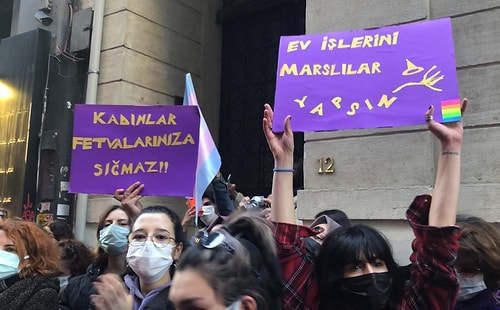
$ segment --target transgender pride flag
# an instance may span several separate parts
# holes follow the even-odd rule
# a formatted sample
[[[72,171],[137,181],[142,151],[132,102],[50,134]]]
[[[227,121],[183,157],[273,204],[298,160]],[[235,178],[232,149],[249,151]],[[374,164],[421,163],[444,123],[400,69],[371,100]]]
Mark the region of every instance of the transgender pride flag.
[[[186,106],[198,106],[200,117],[198,158],[197,163],[196,178],[193,196],[196,202],[196,216],[195,221],[197,225],[198,211],[201,209],[202,195],[218,172],[221,166],[221,158],[199,107],[190,73],[186,74],[186,82],[183,105]]]

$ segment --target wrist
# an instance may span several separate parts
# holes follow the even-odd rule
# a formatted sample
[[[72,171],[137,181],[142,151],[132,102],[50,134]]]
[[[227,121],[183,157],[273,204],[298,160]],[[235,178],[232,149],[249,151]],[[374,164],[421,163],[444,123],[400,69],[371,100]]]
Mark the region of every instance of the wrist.
[[[294,164],[293,157],[289,157],[291,158],[281,159],[275,159],[274,163],[274,167],[279,168],[293,168]]]

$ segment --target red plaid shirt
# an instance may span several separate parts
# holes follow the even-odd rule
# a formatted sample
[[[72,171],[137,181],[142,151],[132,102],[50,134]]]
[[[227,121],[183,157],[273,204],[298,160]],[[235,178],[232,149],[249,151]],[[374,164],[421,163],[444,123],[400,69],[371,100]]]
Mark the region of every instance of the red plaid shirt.
[[[283,275],[284,295],[284,309],[288,310],[305,309],[317,309],[319,305],[317,283],[316,278],[312,276],[314,267],[313,263],[307,256],[305,245],[301,238],[313,236],[318,233],[308,227],[291,224],[274,222],[274,235],[277,242],[278,252]]]
[[[456,300],[458,293],[458,282],[454,268],[459,246],[458,242],[461,232],[457,226],[439,227],[428,226],[428,219],[431,196],[427,195],[422,195],[416,197],[406,213],[407,217],[415,235],[415,239],[412,243],[413,252],[410,257],[410,261],[412,262],[410,280],[405,293],[402,299],[400,309],[412,309],[416,310],[429,309],[436,309],[443,310],[454,309]]]
[[[415,234],[415,239],[412,244],[413,252],[410,258],[412,263],[410,280],[401,301],[400,309],[422,310],[427,309],[453,309],[458,291],[458,282],[453,267],[458,249],[459,228],[455,226],[445,227],[432,227],[427,225],[431,196],[427,195],[416,196],[406,215]],[[308,227],[291,224],[274,222],[274,236],[277,242],[279,256],[283,274],[284,296],[284,309],[289,310],[301,309],[312,310],[318,309],[319,305],[318,291],[313,262],[307,256],[306,249],[302,238],[317,234]]]

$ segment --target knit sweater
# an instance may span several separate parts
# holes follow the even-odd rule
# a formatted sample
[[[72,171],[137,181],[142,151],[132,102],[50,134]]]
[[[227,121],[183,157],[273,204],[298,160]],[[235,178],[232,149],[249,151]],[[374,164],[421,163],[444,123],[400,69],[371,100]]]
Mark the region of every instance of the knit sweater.
[[[45,310],[58,309],[58,304],[59,282],[57,278],[39,276],[21,279],[9,284],[9,279],[5,279],[0,287],[0,310],[35,310],[43,309]]]

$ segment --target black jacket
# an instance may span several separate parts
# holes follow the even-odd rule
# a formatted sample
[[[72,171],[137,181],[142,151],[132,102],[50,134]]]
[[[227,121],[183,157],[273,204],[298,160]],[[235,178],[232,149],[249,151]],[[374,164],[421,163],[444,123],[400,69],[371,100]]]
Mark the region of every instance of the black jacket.
[[[67,286],[61,294],[59,300],[59,309],[84,310],[93,309],[93,306],[91,306],[90,297],[91,294],[97,294],[97,292],[93,286],[92,282],[96,281],[98,276],[102,274],[103,268],[100,268],[97,264],[93,263],[87,269],[86,274],[85,274],[71,278]]]

